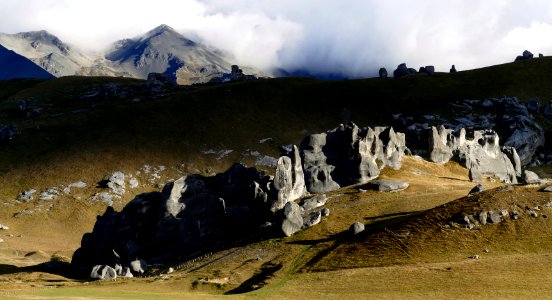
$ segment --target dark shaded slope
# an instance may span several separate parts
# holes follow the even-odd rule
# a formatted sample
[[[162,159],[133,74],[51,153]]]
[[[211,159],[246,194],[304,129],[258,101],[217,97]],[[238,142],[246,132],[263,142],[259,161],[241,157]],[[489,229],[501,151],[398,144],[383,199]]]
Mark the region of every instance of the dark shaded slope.
[[[54,76],[38,66],[34,63],[26,58],[12,51],[11,51],[0,45],[0,80],[5,80],[19,78],[53,78]]]

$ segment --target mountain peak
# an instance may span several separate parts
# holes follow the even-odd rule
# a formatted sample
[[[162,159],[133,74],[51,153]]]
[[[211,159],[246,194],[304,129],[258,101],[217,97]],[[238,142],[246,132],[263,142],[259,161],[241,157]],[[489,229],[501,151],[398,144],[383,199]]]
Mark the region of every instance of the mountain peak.
[[[162,24],[157,27],[147,32],[145,36],[148,37],[153,37],[162,34],[166,32],[168,33],[179,34],[173,28],[165,24]]]

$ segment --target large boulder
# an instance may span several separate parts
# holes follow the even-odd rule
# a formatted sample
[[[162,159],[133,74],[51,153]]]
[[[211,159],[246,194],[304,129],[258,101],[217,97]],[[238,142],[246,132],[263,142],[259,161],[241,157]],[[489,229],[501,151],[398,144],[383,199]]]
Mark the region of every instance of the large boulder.
[[[383,192],[395,192],[404,190],[408,188],[409,184],[408,183],[396,180],[375,180],[366,184],[361,187],[363,189],[369,189],[378,191]]]
[[[111,267],[106,265],[97,265],[92,268],[90,275],[91,280],[92,279],[103,280],[114,280],[117,278],[117,274],[114,268]]]
[[[146,271],[147,273],[147,264],[145,260],[140,259],[136,259],[130,263],[130,270],[135,274],[144,274]]]
[[[412,74],[416,74],[417,72],[416,70],[412,68],[408,68],[405,63],[401,63],[403,64],[398,65],[397,69],[393,72],[394,77],[397,78]]]
[[[282,210],[283,216],[283,221],[282,219],[281,229],[284,235],[288,237],[292,235],[298,231],[303,227],[303,218],[301,214],[301,208],[297,203],[293,202],[287,202],[284,207],[283,212]]]
[[[365,229],[365,225],[363,223],[359,222],[355,222],[350,226],[349,231],[354,235],[355,235],[364,231]]]
[[[524,170],[522,175],[522,179],[524,183],[529,184],[541,184],[541,180],[539,177],[535,172],[527,170]]]
[[[384,79],[388,77],[388,73],[386,69],[387,68],[380,68],[379,71],[379,78],[380,78]]]
[[[522,55],[516,57],[515,62],[525,60],[532,59],[534,55],[530,52],[530,51],[526,50],[522,53]]]
[[[325,205],[327,200],[327,196],[325,194],[321,194],[305,200],[304,200],[301,206],[302,211],[308,211],[321,207]]]
[[[321,211],[313,211],[303,218],[303,228],[308,228],[318,224],[321,222],[322,215]]]

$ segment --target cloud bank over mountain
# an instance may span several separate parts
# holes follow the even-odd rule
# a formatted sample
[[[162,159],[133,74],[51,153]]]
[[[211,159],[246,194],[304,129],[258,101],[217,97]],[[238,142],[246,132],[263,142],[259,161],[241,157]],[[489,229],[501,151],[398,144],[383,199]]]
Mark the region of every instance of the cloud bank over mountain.
[[[411,67],[433,64],[440,71],[446,71],[454,63],[459,70],[512,61],[515,56],[528,49],[535,53],[552,54],[552,2],[545,0],[514,1],[510,0],[452,0],[444,2],[431,0],[403,1],[352,0],[340,1],[324,0],[280,1],[258,0],[158,0],[154,1],[126,0],[111,1],[105,0],[88,1],[68,0],[3,0],[0,4],[0,32],[13,33],[23,31],[46,29],[65,41],[87,49],[102,50],[115,40],[138,35],[160,24],[167,24],[189,37],[234,54],[237,64],[251,65],[264,69],[279,67],[290,70],[299,69],[316,74],[340,73],[352,77],[373,76],[382,65],[390,69],[405,61]]]

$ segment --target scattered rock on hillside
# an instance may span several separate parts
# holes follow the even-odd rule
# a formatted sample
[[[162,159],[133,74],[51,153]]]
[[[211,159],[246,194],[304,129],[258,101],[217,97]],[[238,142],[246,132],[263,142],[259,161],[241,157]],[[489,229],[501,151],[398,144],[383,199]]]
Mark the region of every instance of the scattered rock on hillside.
[[[529,184],[539,184],[541,183],[541,179],[539,177],[535,172],[527,170],[524,170],[522,175],[522,179],[524,183]]]
[[[374,180],[362,186],[363,189],[369,189],[378,191],[383,192],[395,192],[404,190],[408,188],[409,184],[406,182],[404,182],[396,180]]]
[[[18,135],[22,133],[21,132],[17,126],[13,125],[8,126],[1,124],[0,125],[0,141],[5,140],[10,140],[14,138]]]
[[[455,65],[452,65],[450,71],[450,73],[456,73],[457,71]]]
[[[478,193],[486,190],[486,188],[481,184],[476,185],[474,188],[472,188],[468,194],[470,195],[471,194]]]
[[[502,220],[502,216],[501,212],[500,212],[496,210],[490,210],[488,213],[488,222],[495,224],[497,224],[501,222]]]
[[[537,99],[533,99],[528,102],[527,103],[526,105],[529,112],[534,113],[538,113],[540,110],[540,102],[538,98]]]
[[[17,200],[21,201],[26,202],[32,201],[34,197],[33,196],[37,191],[34,189],[29,189],[31,190],[24,191],[19,194],[17,198]]]
[[[138,187],[139,185],[139,183],[137,179],[133,177],[129,180],[129,184],[130,188],[134,189]]]
[[[70,184],[64,188],[63,187],[63,192],[66,194],[70,194],[72,189],[73,188],[77,188],[81,189],[86,187],[87,185],[86,183],[82,181],[78,181]]]
[[[359,233],[364,231],[365,229],[365,225],[363,223],[359,222],[355,222],[350,226],[349,231],[354,235],[358,234]]]
[[[58,189],[54,187],[50,187],[52,188],[48,188],[47,190],[40,193],[39,198],[40,200],[44,200],[48,201],[55,200],[59,193]]]
[[[323,217],[328,217],[330,214],[330,209],[328,208],[323,208],[321,211],[322,218]]]
[[[548,186],[544,188],[541,190],[544,192],[552,192],[552,186]]]
[[[117,276],[115,269],[107,265],[97,265],[92,268],[92,270],[90,274],[90,278],[94,279],[103,280],[114,280],[118,277]]]
[[[0,225],[0,230],[9,230],[9,227],[5,225],[1,224]]]
[[[388,77],[388,73],[386,69],[387,68],[380,68],[379,71],[379,78],[382,78],[383,79]]]
[[[134,271],[134,274],[145,274],[143,273],[147,272],[147,264],[145,260],[139,259],[137,259],[131,262],[130,263],[130,268],[133,273]]]
[[[113,200],[116,198],[120,198],[120,196],[111,194],[106,192],[101,192],[93,195],[91,199],[92,202],[96,202],[99,201],[104,203],[109,206],[112,206],[113,204]]]
[[[130,268],[129,267],[125,267],[125,269],[124,267],[120,275],[120,276],[128,278],[132,278],[134,277],[132,273]]]
[[[321,207],[325,205],[327,200],[327,196],[325,194],[321,194],[305,200],[304,200],[302,205],[301,206],[301,210],[304,211],[308,211]]]
[[[321,218],[322,216],[321,211],[315,211],[308,214],[308,215],[303,218],[303,228],[308,228],[318,224],[321,222]]]
[[[111,190],[112,193],[119,195],[123,195],[125,192],[125,174],[122,172],[118,171],[116,172],[115,172],[109,177],[107,185]]]
[[[515,61],[519,61],[531,59],[533,58],[533,54],[530,51],[526,50],[522,53],[522,55],[516,57]]]
[[[284,217],[282,223],[281,228],[284,235],[289,237],[298,231],[303,227],[303,219],[301,215],[301,211],[300,207],[297,203],[293,202],[287,202],[284,207],[283,212]]]

